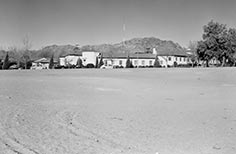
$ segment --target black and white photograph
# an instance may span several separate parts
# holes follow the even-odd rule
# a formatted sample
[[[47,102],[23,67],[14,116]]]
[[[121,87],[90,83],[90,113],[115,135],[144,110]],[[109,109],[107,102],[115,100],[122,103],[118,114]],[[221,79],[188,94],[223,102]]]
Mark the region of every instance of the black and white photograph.
[[[0,154],[236,154],[236,0],[0,0]]]

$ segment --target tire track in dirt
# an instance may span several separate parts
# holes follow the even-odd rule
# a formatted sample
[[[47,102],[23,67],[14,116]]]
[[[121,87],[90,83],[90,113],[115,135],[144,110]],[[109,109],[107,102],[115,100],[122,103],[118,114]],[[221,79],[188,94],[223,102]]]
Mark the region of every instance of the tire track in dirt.
[[[2,126],[0,123],[0,139],[1,143],[7,147],[7,149],[8,149],[13,152],[17,154],[40,154],[40,153],[30,148],[26,147],[27,146],[19,142],[16,138],[14,139],[13,139],[10,137],[9,136],[4,130],[3,132]]]
[[[55,125],[58,125],[71,134],[77,137],[78,138],[82,138],[82,140],[91,143],[89,144],[95,146],[95,148],[98,148],[102,150],[106,153],[132,153],[139,154],[144,153],[143,151],[137,148],[132,147],[121,143],[116,141],[115,138],[118,137],[118,134],[117,134],[112,138],[106,135],[99,133],[93,131],[93,130],[82,124],[77,121],[76,122],[75,116],[76,118],[76,113],[68,112],[67,114],[64,110],[56,115],[57,118],[55,120]],[[106,132],[109,134],[109,131]]]
[[[27,103],[18,103],[14,101],[7,102],[10,100],[3,99],[1,103],[2,108],[0,110],[0,117],[1,115],[0,124],[0,141],[3,146],[4,144],[4,149],[0,149],[0,153],[3,150],[8,152],[4,152],[4,154],[8,154],[10,151],[14,153],[21,154],[41,154],[41,150],[42,152],[43,150],[37,148],[37,150],[33,148],[33,146],[35,147],[30,140],[24,140],[27,135],[24,131],[21,130],[23,122],[29,122],[28,124],[24,123],[25,125],[25,129],[29,129],[28,125],[31,125],[29,121],[28,117],[23,117],[25,113],[25,109],[26,110],[33,107],[32,106],[28,107]],[[23,118],[20,120],[22,120],[20,123],[19,118]]]

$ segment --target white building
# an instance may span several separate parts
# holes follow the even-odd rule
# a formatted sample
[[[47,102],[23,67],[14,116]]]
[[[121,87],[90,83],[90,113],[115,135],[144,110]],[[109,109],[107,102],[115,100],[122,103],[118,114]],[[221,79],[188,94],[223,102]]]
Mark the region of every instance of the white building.
[[[185,52],[181,51],[171,51],[173,52],[167,51],[157,51],[154,47],[153,52],[154,53],[145,53],[129,54],[130,61],[131,60],[134,67],[149,67],[154,65],[155,59],[157,55],[158,57],[158,59],[161,66],[164,67],[172,66],[177,65],[185,65],[190,63],[190,60],[188,56]],[[125,68],[128,55],[128,54],[124,54],[120,53],[119,54],[115,54],[111,55],[107,54],[103,54],[103,61],[105,66],[121,66]]]
[[[182,55],[159,55],[158,57],[161,65],[165,67],[172,66],[174,66],[176,62],[176,65],[180,65],[185,65],[190,63],[190,61],[189,57]]]
[[[82,54],[77,53],[75,54],[69,54],[59,57],[59,65],[62,66],[66,67],[67,66],[76,66],[79,58],[81,59],[84,66],[87,66],[89,64],[93,64],[95,67],[96,63],[96,59],[99,55],[99,53],[94,51],[83,51]]]
[[[41,59],[36,60],[32,62],[32,64],[31,69],[40,70],[45,69],[49,69],[49,67],[50,59],[45,58],[41,58]],[[58,62],[54,60],[54,64],[55,64]]]
[[[141,66],[145,67],[149,66],[153,66],[156,56],[157,55],[151,54],[130,54],[129,53],[129,57],[134,67],[137,66],[138,68],[138,66],[142,67]],[[126,67],[126,63],[128,55],[128,54],[113,54],[112,56],[107,54],[103,54],[103,61],[105,66],[113,66]]]
[[[148,67],[153,66],[157,55],[158,59],[161,66],[164,67],[172,66],[177,65],[184,65],[190,63],[189,57],[188,57],[187,53],[186,53],[182,51],[158,51],[154,48],[152,53],[143,53],[129,54],[129,57],[134,67]],[[82,54],[70,54],[63,56],[59,58],[60,63],[58,63],[62,66],[75,65],[73,66],[77,65],[78,60],[79,58],[81,59],[84,66],[88,66],[86,65],[91,64],[96,65],[96,59],[100,60],[102,54],[104,65],[105,66],[111,66],[126,67],[126,63],[128,54],[119,53],[115,53],[111,54],[107,53],[99,54],[98,52],[92,51],[83,51]]]
[[[93,64],[95,67],[96,63],[96,59],[99,55],[99,52],[91,51],[83,51],[82,54],[83,65],[86,66],[89,64]]]
[[[77,64],[78,59],[82,57],[82,54],[69,54],[59,57],[59,65],[62,66],[66,67],[67,66],[76,66]]]

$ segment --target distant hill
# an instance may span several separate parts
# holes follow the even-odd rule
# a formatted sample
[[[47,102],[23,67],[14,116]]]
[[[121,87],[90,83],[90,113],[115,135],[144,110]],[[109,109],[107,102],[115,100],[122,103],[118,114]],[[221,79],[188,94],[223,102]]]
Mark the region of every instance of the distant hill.
[[[155,47],[158,51],[166,52],[170,52],[173,53],[179,51],[183,51],[183,49],[179,44],[175,43],[172,41],[161,40],[157,38],[151,37],[147,37],[143,38],[136,38],[122,42],[114,44],[110,44],[92,45],[86,45],[79,48],[75,46],[71,45],[63,45],[57,46],[59,45],[54,45],[48,46],[42,49],[37,51],[38,57],[49,57],[53,53],[56,58],[63,55],[70,53],[80,53],[84,50],[93,50],[98,52],[107,53],[109,52],[114,53],[127,53],[144,52],[150,50]]]
[[[136,38],[119,43],[115,44],[110,44],[94,45],[90,45],[84,46],[83,45],[82,50],[94,50],[100,52],[127,52],[131,53],[140,52],[144,52],[153,48],[155,48],[160,51],[167,51],[165,52],[171,51],[171,52],[179,50],[183,50],[183,49],[179,44],[172,42],[174,41],[169,41],[161,40],[157,38],[152,37],[148,37],[146,38]]]
[[[52,54],[54,54],[54,57],[57,58],[64,55],[71,53],[79,53],[81,52],[79,48],[75,46],[71,45],[53,45],[45,47],[40,50],[37,51],[37,57],[43,58],[43,57],[47,58],[51,57]]]
[[[53,53],[56,59],[57,58],[64,55],[71,53],[80,53],[84,50],[93,50],[98,52],[107,53],[128,53],[143,52],[150,51],[155,47],[157,51],[159,51],[162,53],[170,53],[183,52],[184,50],[179,44],[175,43],[172,41],[161,40],[157,38],[151,37],[147,37],[143,38],[135,38],[128,40],[127,41],[114,44],[110,44],[92,45],[86,45],[81,47],[77,47],[73,45],[53,45],[47,46],[39,50],[33,51],[31,51],[31,59],[33,60],[45,57],[46,58],[50,58]],[[0,52],[0,57],[4,57],[5,55],[5,51],[1,51],[3,52]],[[12,57],[14,56],[9,56]]]

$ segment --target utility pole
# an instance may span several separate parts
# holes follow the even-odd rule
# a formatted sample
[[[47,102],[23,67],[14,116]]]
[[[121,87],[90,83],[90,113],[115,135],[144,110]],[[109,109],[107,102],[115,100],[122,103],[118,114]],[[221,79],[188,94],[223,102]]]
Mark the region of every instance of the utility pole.
[[[123,24],[122,31],[123,33],[122,44],[124,51],[122,52],[126,53],[125,48],[125,38],[126,28],[125,17],[123,17]]]

